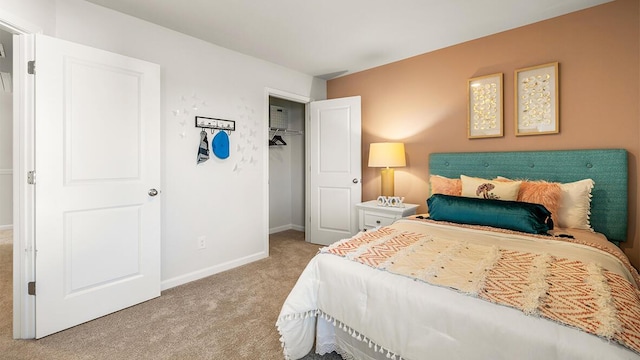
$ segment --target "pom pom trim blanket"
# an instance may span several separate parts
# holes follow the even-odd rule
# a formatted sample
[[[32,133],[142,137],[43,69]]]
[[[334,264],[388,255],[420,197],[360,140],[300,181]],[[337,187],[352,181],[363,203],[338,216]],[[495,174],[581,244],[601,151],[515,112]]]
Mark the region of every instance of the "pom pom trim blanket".
[[[365,266],[388,277],[398,276],[416,283],[442,288],[459,294],[517,310],[528,317],[543,318],[557,324],[595,336],[630,350],[625,356],[636,356],[640,351],[640,296],[636,285],[637,271],[620,260],[616,248],[604,247],[597,241],[579,239],[572,243],[536,236],[525,235],[508,231],[490,231],[425,222],[404,220],[372,232],[365,232],[322,249],[317,257],[338,257],[340,266],[345,267],[344,260]],[[408,339],[399,339],[393,332],[398,332],[400,326],[420,328],[423,324],[411,324],[411,320],[393,316],[395,307],[411,301],[399,298],[402,294],[381,294],[390,298],[386,301],[356,301],[356,308],[348,309],[347,304],[351,301],[335,301],[326,293],[304,305],[305,295],[297,296],[305,288],[313,293],[320,292],[330,278],[316,278],[296,285],[284,306],[277,323],[286,358],[300,358],[297,343],[305,343],[301,352],[311,350],[316,316],[324,319],[376,349],[388,358],[406,359],[419,358],[432,351],[434,347],[416,345],[410,336],[419,330],[409,331]],[[391,316],[390,320],[378,322],[365,318],[378,311],[381,317]],[[419,318],[420,308],[406,311]],[[355,296],[366,297],[373,295],[365,292],[355,292]],[[292,336],[291,331],[294,327],[300,334]],[[370,331],[371,323],[380,324]],[[363,311],[359,317],[349,315]],[[429,337],[415,334],[416,339]],[[349,297],[343,289],[340,296]],[[302,324],[297,329],[292,323]]]

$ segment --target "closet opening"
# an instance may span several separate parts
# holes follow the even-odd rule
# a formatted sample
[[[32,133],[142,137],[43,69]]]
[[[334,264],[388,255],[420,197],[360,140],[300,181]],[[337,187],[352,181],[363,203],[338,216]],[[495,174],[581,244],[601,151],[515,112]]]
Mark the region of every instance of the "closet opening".
[[[269,225],[269,237],[282,237],[304,241],[305,223],[305,198],[306,194],[305,163],[305,131],[306,103],[269,95]]]

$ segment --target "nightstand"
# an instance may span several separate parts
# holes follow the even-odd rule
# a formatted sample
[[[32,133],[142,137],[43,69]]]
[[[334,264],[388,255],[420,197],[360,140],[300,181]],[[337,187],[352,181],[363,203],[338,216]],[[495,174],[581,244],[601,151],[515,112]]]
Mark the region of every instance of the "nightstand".
[[[416,211],[419,205],[413,204],[403,204],[403,207],[393,207],[377,206],[377,200],[373,200],[371,201],[363,202],[355,205],[358,212],[358,229],[361,231],[371,230],[381,226],[389,225],[400,218],[416,214]]]

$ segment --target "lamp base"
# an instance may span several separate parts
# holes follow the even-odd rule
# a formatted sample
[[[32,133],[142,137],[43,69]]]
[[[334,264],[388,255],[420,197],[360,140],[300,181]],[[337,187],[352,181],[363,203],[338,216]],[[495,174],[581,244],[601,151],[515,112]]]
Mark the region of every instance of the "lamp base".
[[[386,168],[381,170],[381,196],[394,196],[394,168]]]

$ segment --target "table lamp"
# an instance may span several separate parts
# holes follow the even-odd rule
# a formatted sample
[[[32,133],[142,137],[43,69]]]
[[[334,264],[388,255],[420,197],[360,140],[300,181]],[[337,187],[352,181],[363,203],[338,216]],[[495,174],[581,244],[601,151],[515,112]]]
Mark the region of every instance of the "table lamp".
[[[394,171],[393,167],[402,167],[406,166],[404,143],[371,143],[370,146],[368,167],[382,167],[381,174],[381,196],[394,196]]]

